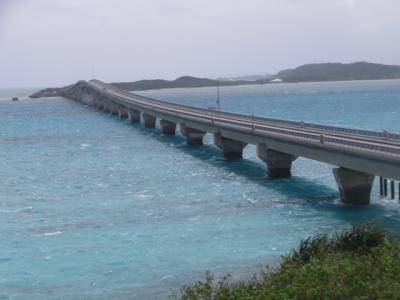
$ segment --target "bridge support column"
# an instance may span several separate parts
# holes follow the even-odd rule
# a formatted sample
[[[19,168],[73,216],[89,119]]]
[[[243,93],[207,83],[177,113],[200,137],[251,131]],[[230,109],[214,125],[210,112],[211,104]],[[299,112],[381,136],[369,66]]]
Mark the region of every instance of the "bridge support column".
[[[180,125],[180,130],[183,136],[187,137],[186,138],[187,145],[193,146],[198,145],[203,145],[203,137],[207,133],[193,128],[188,127],[183,123],[181,124]]]
[[[98,107],[99,110],[104,110],[104,102],[100,95],[97,95],[97,99]]]
[[[93,93],[92,94],[92,105],[94,108],[98,108],[99,104],[98,105],[97,95]]]
[[[297,158],[294,156],[286,153],[280,152],[273,150],[267,148],[266,144],[262,143],[257,143],[257,156],[267,164],[267,174],[269,178],[274,179],[282,178],[286,178],[291,176],[291,170],[292,162]]]
[[[247,144],[240,141],[239,141],[224,137],[219,133],[215,133],[214,136],[214,144],[222,150],[224,158],[229,161],[240,160],[243,158],[242,153],[243,153],[243,149]]]
[[[138,123],[140,122],[141,112],[136,110],[130,109],[128,111],[129,118],[132,124],[133,123]]]
[[[87,105],[91,107],[95,106],[94,105],[94,103],[93,94],[91,94],[88,92],[86,93],[85,94],[85,100]]]
[[[93,103],[94,107],[98,109],[102,109],[102,102],[99,96],[99,95],[94,93],[93,96]]]
[[[71,98],[72,98],[78,102],[81,102],[80,95],[80,93],[78,89],[77,89],[71,92]]]
[[[78,89],[76,93],[76,99],[83,104],[84,104],[83,100],[83,96],[81,95],[83,95],[83,91],[82,89]]]
[[[161,119],[160,121],[160,125],[162,129],[162,133],[165,135],[169,135],[170,136],[175,135],[176,127],[176,123],[169,121]]]
[[[333,173],[340,192],[341,201],[346,204],[363,205],[369,204],[372,186],[374,179],[374,175],[369,174],[348,169],[340,167],[333,169]]]
[[[156,119],[157,118],[153,116],[145,113],[143,113],[143,117],[144,123],[145,128],[155,128]]]
[[[111,114],[114,115],[118,115],[118,104],[114,102],[110,101],[111,107]]]
[[[121,119],[125,119],[128,118],[128,108],[122,105],[119,105],[118,108],[118,115]]]
[[[82,91],[80,97],[81,101],[84,105],[88,105],[89,103],[88,104],[88,99],[87,95],[85,91]]]
[[[110,113],[111,111],[111,102],[106,99],[107,98],[102,97],[103,107],[103,111],[107,113]]]

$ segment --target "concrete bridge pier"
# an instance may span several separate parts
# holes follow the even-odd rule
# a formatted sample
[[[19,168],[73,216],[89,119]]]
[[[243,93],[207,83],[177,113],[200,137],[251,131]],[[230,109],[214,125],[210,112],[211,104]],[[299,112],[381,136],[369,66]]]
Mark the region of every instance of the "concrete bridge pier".
[[[88,105],[87,93],[86,95],[85,91],[82,91],[80,95],[81,103],[85,104],[83,105]]]
[[[373,175],[340,167],[338,168],[334,168],[333,171],[334,176],[339,189],[341,200],[342,202],[347,204],[362,205],[366,205],[370,203],[370,197],[372,186],[374,179],[374,175]]]
[[[82,103],[86,105],[88,105],[88,97],[89,93],[87,88],[83,88],[80,92],[80,93],[79,97]]]
[[[180,126],[180,130],[183,136],[187,137],[186,138],[187,145],[194,146],[199,145],[203,145],[203,137],[207,133],[193,128],[188,127],[183,123],[181,123]]]
[[[128,108],[126,106],[120,105],[118,107],[118,114],[119,118],[124,119],[128,118]]]
[[[267,174],[269,178],[274,179],[282,178],[286,178],[291,176],[291,169],[292,163],[297,157],[289,154],[277,151],[270,149],[268,149],[265,143],[257,143],[257,156],[267,164]]]
[[[93,94],[88,93],[87,95],[86,93],[86,101],[88,106],[93,107],[95,106],[94,99],[94,98]]]
[[[92,93],[92,99],[91,103],[92,101],[92,106],[97,109],[99,107],[99,103],[97,95],[94,93]]]
[[[162,130],[162,133],[165,135],[171,136],[175,135],[176,129],[176,123],[169,121],[161,119],[160,121],[160,125]]]
[[[97,97],[97,100],[98,106],[97,106],[99,110],[105,111],[104,110],[104,105],[105,105],[103,100],[100,95]]]
[[[110,101],[111,110],[111,114],[114,115],[118,115],[118,104],[114,102]]]
[[[75,95],[74,95],[76,100],[79,102],[83,103],[82,95],[83,93],[82,89],[78,89],[75,93]]]
[[[82,92],[78,92],[76,96],[76,98],[78,101],[79,102],[83,104],[84,104],[82,96]]]
[[[84,103],[89,106],[93,106],[93,95],[90,89],[88,88],[84,88],[82,92],[82,96],[83,103]]]
[[[145,113],[143,113],[143,117],[144,123],[145,128],[155,128],[156,119],[157,118],[153,116]]]
[[[97,103],[95,94],[92,93],[89,98],[89,106],[96,108],[97,108]]]
[[[243,152],[243,148],[248,144],[243,142],[224,137],[219,133],[215,133],[214,136],[214,144],[222,150],[224,158],[229,161],[241,160],[243,158],[242,154]]]
[[[103,109],[104,112],[109,113],[111,112],[111,104],[109,100],[108,100],[104,97],[102,97]]]
[[[93,106],[92,95],[87,92],[85,93],[84,94],[84,100],[86,105],[89,106]]]
[[[101,100],[101,96],[98,94],[93,94],[94,104],[94,106],[98,109],[103,110],[103,101]]]
[[[140,123],[141,113],[140,111],[134,110],[133,109],[129,109],[128,112],[129,118],[132,124],[133,123]]]

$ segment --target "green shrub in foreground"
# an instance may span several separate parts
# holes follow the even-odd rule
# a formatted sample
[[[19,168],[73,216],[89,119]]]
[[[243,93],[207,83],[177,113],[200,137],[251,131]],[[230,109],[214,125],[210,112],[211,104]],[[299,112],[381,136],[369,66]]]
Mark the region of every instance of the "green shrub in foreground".
[[[278,267],[262,273],[247,281],[233,282],[228,274],[218,282],[215,282],[211,273],[206,273],[206,280],[190,286],[183,287],[180,296],[172,295],[170,299],[193,300],[204,300],[297,299],[400,299],[400,242],[388,237],[386,233],[370,223],[353,227],[351,230],[339,233],[332,237],[321,235],[302,241],[297,249],[293,250],[289,255],[283,257]]]

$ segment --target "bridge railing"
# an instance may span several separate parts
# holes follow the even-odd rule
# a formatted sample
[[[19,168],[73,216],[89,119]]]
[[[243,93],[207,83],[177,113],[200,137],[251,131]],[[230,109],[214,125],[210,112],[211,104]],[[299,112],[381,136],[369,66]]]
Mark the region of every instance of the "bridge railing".
[[[326,136],[325,135],[321,141],[321,133],[309,133],[281,128],[268,127],[268,124],[249,123],[249,120],[254,120],[261,119],[270,120],[274,123],[282,123],[294,125],[299,125],[299,127],[304,127],[304,123],[286,120],[280,120],[268,118],[255,118],[253,119],[247,115],[223,112],[216,115],[205,114],[201,114],[201,118],[206,120],[210,123],[217,121],[221,123],[234,125],[246,128],[248,130],[255,130],[276,133],[299,138],[302,138],[315,143],[321,143],[334,144],[382,152],[390,154],[399,155],[400,153],[400,148],[390,147],[383,145],[378,145],[371,143],[356,141],[351,141],[347,139],[343,139]],[[117,88],[111,88],[116,92],[136,99],[140,101],[146,101],[146,104],[139,104],[141,105],[160,110],[160,112],[170,112],[171,115],[176,115],[176,109],[179,108],[187,117],[191,116],[199,118],[199,112],[210,112],[210,110],[182,105],[149,98],[136,95],[126,91],[122,91]],[[376,136],[380,137],[384,136],[383,133],[378,132],[344,128],[338,127],[315,124],[308,124],[317,129],[324,128],[335,128],[339,131],[348,133],[361,132],[361,134],[372,133],[368,136]],[[232,119],[228,119],[222,118],[226,115],[245,117],[245,121],[240,121]],[[125,98],[120,97],[122,101],[130,101]]]
[[[383,130],[382,132],[369,130],[349,128],[337,126],[329,125],[325,125],[312,123],[278,119],[266,117],[261,117],[257,116],[259,117],[254,117],[254,121],[265,121],[272,122],[280,124],[285,124],[295,126],[320,130],[332,131],[334,132],[355,134],[364,136],[375,137],[386,139],[400,140],[400,134],[388,132],[386,134]],[[193,107],[187,105],[175,103],[154,99],[136,94],[111,86],[111,89],[115,90],[126,95],[144,100],[181,108],[193,109]],[[252,118],[248,115],[238,113],[228,112],[218,112],[218,113],[235,117],[240,117],[250,119],[248,118]],[[206,112],[210,112],[209,110],[201,107],[197,107],[195,108]],[[97,81],[98,83],[102,84],[101,82]]]

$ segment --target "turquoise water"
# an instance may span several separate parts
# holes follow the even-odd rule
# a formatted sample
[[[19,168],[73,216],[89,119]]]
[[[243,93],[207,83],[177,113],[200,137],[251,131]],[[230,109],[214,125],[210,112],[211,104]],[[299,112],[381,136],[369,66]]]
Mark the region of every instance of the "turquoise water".
[[[363,220],[377,220],[396,233],[400,228],[400,204],[396,201],[380,199],[375,185],[371,205],[362,209],[341,205],[331,171],[332,166],[304,159],[295,160],[291,179],[271,181],[264,178],[265,165],[256,158],[254,145],[246,147],[243,161],[232,163],[224,161],[219,150],[213,146],[211,136],[207,135],[203,147],[195,148],[187,147],[182,136],[163,137],[158,129],[150,130],[63,98],[30,100],[22,96],[29,94],[30,90],[0,90],[0,168],[2,176],[0,187],[0,299],[166,299],[171,290],[200,279],[207,269],[219,274],[234,271],[237,278],[244,278],[259,269],[260,263],[275,264],[280,256],[298,244],[301,239],[313,234],[340,230]],[[288,84],[221,88],[221,107],[225,110],[282,118],[370,129],[400,131],[400,81],[372,81],[366,82]],[[141,94],[203,107],[214,106],[216,92],[214,88],[145,91]],[[19,102],[8,100],[15,95],[21,96]]]

